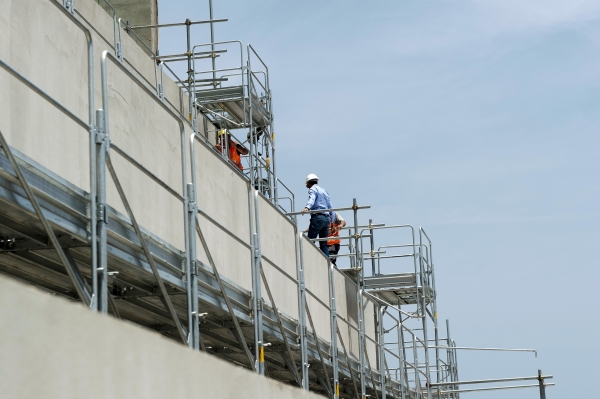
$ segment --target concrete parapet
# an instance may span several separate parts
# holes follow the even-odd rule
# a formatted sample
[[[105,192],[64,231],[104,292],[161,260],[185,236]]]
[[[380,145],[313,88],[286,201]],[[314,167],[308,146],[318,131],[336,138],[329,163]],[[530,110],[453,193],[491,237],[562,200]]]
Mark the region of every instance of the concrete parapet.
[[[98,398],[129,399],[134,398],[153,399],[176,398],[230,398],[253,397],[267,399],[300,398],[319,398],[315,394],[274,381],[206,354],[194,351],[132,324],[90,312],[78,304],[72,303],[0,276],[0,397],[15,399],[59,398],[63,399]]]

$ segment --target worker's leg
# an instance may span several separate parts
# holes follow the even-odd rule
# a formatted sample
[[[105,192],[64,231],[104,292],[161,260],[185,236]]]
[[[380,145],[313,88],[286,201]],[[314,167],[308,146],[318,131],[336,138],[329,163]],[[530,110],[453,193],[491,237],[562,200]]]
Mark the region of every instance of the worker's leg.
[[[321,228],[321,226],[317,217],[319,215],[311,215],[310,223],[307,235],[309,239],[313,239],[318,237],[319,232]]]
[[[325,215],[314,214],[311,218],[308,233],[308,238],[311,239],[317,238],[317,236],[320,238],[327,238],[329,229],[329,217]],[[327,249],[327,241],[320,241],[319,246],[326,256],[330,256]]]
[[[329,217],[324,215],[319,215],[322,219],[324,225],[319,232],[319,238],[325,238],[329,237]],[[328,248],[327,241],[321,241],[319,242],[320,248],[325,255],[325,256],[329,257],[329,252]]]
[[[333,244],[328,247],[329,252],[331,261],[335,266],[336,264],[336,257],[331,255],[336,255],[339,253],[340,245],[341,244]]]

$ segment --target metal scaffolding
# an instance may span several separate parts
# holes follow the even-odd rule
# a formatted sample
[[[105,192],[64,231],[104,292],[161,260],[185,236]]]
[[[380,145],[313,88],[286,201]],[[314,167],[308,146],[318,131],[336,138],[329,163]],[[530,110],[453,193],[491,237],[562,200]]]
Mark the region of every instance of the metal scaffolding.
[[[215,18],[211,20],[146,26],[128,26],[113,10],[114,40],[102,39],[112,50],[103,52],[100,64],[102,108],[94,108],[94,28],[80,15],[72,1],[43,0],[55,4],[85,35],[88,45],[88,121],[84,121],[1,59],[0,67],[77,124],[89,136],[89,191],[82,190],[11,147],[0,131],[0,272],[82,303],[94,311],[110,314],[160,332],[196,350],[202,350],[272,378],[335,398],[459,398],[459,393],[473,391],[461,385],[537,379],[539,384],[478,389],[483,390],[540,386],[540,395],[545,399],[545,376],[473,381],[459,381],[456,351],[462,349],[502,350],[495,348],[456,347],[446,320],[446,338],[439,335],[432,242],[424,230],[410,225],[359,224],[359,211],[370,208],[353,201],[351,206],[330,210],[352,214],[343,240],[349,267],[337,267],[321,254],[328,267],[328,298],[319,297],[306,286],[305,246],[312,245],[299,228],[294,195],[276,176],[272,97],[268,68],[251,45],[243,46],[240,41],[215,42],[212,24],[227,21]],[[108,68],[117,68],[176,122],[181,158],[181,187],[174,189],[112,141],[111,134]],[[226,146],[219,152],[224,163],[243,178],[247,188],[250,232],[248,242],[224,227],[198,206],[199,179],[196,175],[196,147],[217,151],[208,133],[220,130],[247,131],[246,140],[237,141],[248,146],[247,169],[241,170],[230,162]],[[183,219],[185,251],[179,251],[139,225],[119,178],[121,172],[112,160],[117,157],[133,166],[181,203],[181,213],[172,217]],[[146,47],[155,62],[155,82],[144,80],[127,61],[121,32],[134,35],[137,28],[165,28],[186,26],[187,53],[159,56]],[[251,255],[252,291],[244,290],[219,272],[200,222],[201,217],[242,245]],[[261,219],[258,203],[264,198],[294,230],[296,275],[291,275],[261,252]],[[278,309],[265,268],[272,268],[297,287],[298,319],[292,318]],[[189,99],[187,114],[164,97],[164,67],[168,69]],[[336,281],[344,283],[355,294],[356,320],[337,312]],[[317,303],[328,311],[330,336],[319,336],[308,302]],[[192,46],[190,31],[195,24],[211,24],[211,42]],[[239,65],[216,68],[216,58],[233,48],[239,52]],[[127,214],[121,214],[107,203],[106,192],[111,181]],[[188,63],[188,79],[180,80],[167,64],[176,62]],[[384,230],[395,242],[377,247],[376,240]],[[197,241],[209,264],[198,260]],[[202,59],[211,61],[208,69],[200,68]],[[279,201],[289,199],[290,207],[285,209]],[[278,187],[290,194],[279,198]]]

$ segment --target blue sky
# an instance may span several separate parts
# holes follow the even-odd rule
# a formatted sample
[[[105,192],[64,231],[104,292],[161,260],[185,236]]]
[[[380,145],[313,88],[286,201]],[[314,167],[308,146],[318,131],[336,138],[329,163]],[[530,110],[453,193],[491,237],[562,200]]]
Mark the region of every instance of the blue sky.
[[[459,352],[460,379],[505,377],[534,374],[538,368],[553,375],[558,386],[548,389],[548,398],[571,397],[593,393],[589,378],[597,371],[600,346],[593,337],[598,335],[600,234],[600,156],[600,3],[596,1],[373,1],[316,1],[288,2],[272,0],[235,2],[214,0],[215,18],[229,18],[229,22],[216,26],[216,40],[238,39],[253,44],[270,67],[275,109],[279,176],[304,199],[303,178],[309,173],[317,173],[337,206],[347,206],[354,198],[373,207],[364,216],[386,224],[407,223],[425,227],[434,242],[440,319],[451,319],[452,334],[459,345],[539,349],[539,355]],[[208,2],[174,0],[160,3],[160,22],[208,18]],[[465,394],[473,397],[500,398],[537,398],[535,390]],[[161,53],[180,51],[184,36],[161,32]],[[194,43],[209,42],[206,28],[195,29]]]

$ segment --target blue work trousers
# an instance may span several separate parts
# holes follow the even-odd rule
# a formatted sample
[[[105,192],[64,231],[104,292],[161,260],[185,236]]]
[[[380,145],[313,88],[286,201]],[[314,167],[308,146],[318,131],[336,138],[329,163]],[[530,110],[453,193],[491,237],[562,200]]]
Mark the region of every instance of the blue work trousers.
[[[313,239],[318,237],[321,238],[327,238],[329,235],[329,231],[330,219],[328,215],[320,214],[313,214],[311,217],[308,233],[308,238]],[[320,248],[325,255],[325,256],[329,257],[329,252],[327,244],[327,241],[319,241]]]

